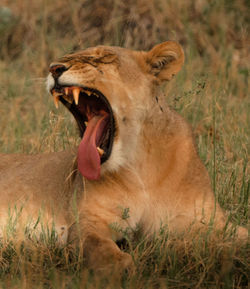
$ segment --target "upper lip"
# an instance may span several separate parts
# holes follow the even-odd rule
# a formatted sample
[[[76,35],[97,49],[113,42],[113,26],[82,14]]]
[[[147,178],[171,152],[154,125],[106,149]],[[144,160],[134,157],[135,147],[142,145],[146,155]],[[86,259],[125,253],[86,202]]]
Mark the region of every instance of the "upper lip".
[[[91,116],[92,113],[105,113],[109,114],[109,125],[107,133],[109,137],[109,140],[105,139],[105,147],[98,147],[98,150],[101,156],[101,161],[103,162],[108,159],[111,153],[113,143],[113,139],[115,135],[115,122],[113,112],[110,104],[106,97],[98,90],[96,89],[83,86],[70,84],[59,85],[57,81],[54,87],[50,91],[54,98],[54,102],[57,108],[60,101],[66,106],[73,115],[78,125],[80,132],[81,137],[83,137],[86,127],[88,120]],[[88,115],[85,105],[91,110]]]

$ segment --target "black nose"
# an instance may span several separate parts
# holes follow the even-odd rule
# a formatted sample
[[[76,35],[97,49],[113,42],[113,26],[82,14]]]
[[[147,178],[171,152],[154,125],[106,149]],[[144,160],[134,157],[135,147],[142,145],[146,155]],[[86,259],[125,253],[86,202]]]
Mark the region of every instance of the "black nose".
[[[63,72],[67,70],[67,67],[65,65],[61,64],[53,64],[51,65],[49,70],[54,78],[59,78],[62,74]]]

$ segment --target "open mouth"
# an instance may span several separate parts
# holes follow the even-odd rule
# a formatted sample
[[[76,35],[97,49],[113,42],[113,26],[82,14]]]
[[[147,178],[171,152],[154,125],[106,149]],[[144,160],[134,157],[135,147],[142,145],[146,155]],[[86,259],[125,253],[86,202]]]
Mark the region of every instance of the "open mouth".
[[[95,180],[100,177],[101,164],[105,162],[110,156],[114,139],[115,129],[115,124],[114,117],[111,106],[105,96],[99,91],[91,88],[76,86],[59,86],[58,84],[50,90],[54,98],[54,102],[57,108],[60,101],[66,106],[73,115],[78,125],[80,131],[81,141],[78,150],[78,168],[82,175],[88,179]]]

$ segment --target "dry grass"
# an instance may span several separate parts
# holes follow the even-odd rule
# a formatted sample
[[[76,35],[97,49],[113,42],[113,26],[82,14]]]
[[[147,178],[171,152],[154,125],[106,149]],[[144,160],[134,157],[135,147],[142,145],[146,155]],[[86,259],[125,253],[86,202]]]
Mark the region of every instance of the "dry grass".
[[[222,206],[226,209],[229,217],[237,224],[247,224],[249,203],[249,117],[249,12],[248,2],[243,0],[193,1],[180,0],[130,1],[112,0],[94,1],[2,0],[0,8],[0,87],[1,91],[0,124],[0,152],[12,153],[17,152],[34,153],[48,151],[58,151],[77,144],[78,139],[73,119],[62,107],[56,111],[45,89],[44,83],[49,63],[54,59],[70,51],[100,44],[115,45],[138,49],[150,49],[154,44],[167,40],[177,40],[184,46],[186,57],[185,67],[174,81],[170,82],[165,88],[169,104],[182,114],[193,126],[200,155],[209,170],[217,198]],[[227,244],[223,241],[212,245],[203,238],[187,243],[169,238],[165,230],[151,243],[141,240],[136,244],[131,241],[128,249],[133,255],[138,268],[133,276],[125,275],[121,287],[129,288],[247,288],[249,272],[248,261],[248,246]],[[110,281],[94,280],[83,266],[81,255],[69,247],[56,248],[52,231],[43,242],[13,243],[13,236],[3,240],[0,249],[0,288],[118,288]]]

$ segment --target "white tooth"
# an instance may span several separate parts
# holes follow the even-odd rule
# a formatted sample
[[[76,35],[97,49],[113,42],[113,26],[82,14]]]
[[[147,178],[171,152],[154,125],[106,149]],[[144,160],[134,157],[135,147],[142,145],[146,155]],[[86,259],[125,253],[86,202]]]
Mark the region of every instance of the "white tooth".
[[[89,97],[91,94],[91,92],[87,90],[84,90],[84,91]]]
[[[98,98],[99,96],[94,92],[92,92],[93,95]]]
[[[86,120],[84,123],[86,127],[88,126],[88,122]]]
[[[79,98],[80,88],[74,88],[73,90],[73,94],[74,100],[76,105],[78,105]]]
[[[104,150],[99,147],[97,147],[98,152],[101,157],[104,153]]]
[[[69,87],[65,87],[64,90],[65,90],[65,94],[68,95],[69,93]]]

